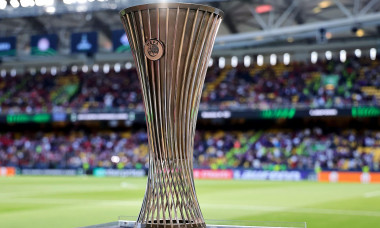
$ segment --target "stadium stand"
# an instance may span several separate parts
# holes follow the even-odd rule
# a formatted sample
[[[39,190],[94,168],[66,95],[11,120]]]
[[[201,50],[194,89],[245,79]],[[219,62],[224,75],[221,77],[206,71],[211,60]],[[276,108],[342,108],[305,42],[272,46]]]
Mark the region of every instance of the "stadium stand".
[[[262,109],[286,107],[328,108],[332,107],[339,108],[365,105],[370,106],[380,105],[380,69],[378,61],[369,61],[364,58],[360,59],[350,58],[344,63],[337,61],[319,62],[315,64],[293,63],[287,66],[282,64],[276,65],[253,66],[249,68],[242,66],[235,68],[227,67],[223,69],[216,67],[211,67],[208,72],[202,96],[201,109],[213,108],[222,109]],[[91,110],[98,110],[107,111],[116,110],[120,111],[128,109],[143,110],[142,98],[136,69],[118,72],[112,71],[106,74],[101,72],[77,73],[66,72],[54,77],[48,74],[40,74],[33,76],[29,74],[12,77],[8,76],[0,79],[0,104],[2,113],[10,113],[25,112],[30,113],[47,112],[59,110],[78,110],[85,113]]]
[[[364,58],[350,58],[344,63],[334,60],[310,64],[296,62],[286,65],[281,64],[246,67],[239,65],[235,68],[229,66],[223,69],[213,66],[209,68],[202,96],[201,108],[206,109],[210,108],[234,110],[239,109],[265,109],[282,107],[335,108],[358,106],[362,105],[375,106],[380,105],[380,68],[377,61],[370,61]],[[280,129],[247,131],[198,131],[195,138],[194,163],[195,167],[216,169],[235,168],[244,168],[269,170],[274,169],[285,170],[292,169],[311,170],[319,168],[325,170],[362,170],[364,166],[375,171],[379,170],[380,162],[380,132],[375,130],[343,130],[339,132],[324,131],[317,126],[313,129],[291,130]],[[63,72],[55,76],[40,73],[36,75],[27,74],[0,78],[0,101],[2,113],[34,113],[63,111],[68,113],[74,110],[81,112],[100,111],[105,112],[129,110],[143,111],[142,97],[136,70],[132,69],[118,72]],[[111,132],[90,133],[82,131],[59,132],[42,132],[23,134],[16,132],[0,133],[0,166],[13,166],[21,168],[82,168],[89,169],[97,167],[116,168],[147,168],[148,156],[147,135],[144,130],[137,131],[133,129],[125,132]],[[116,164],[111,161],[111,156],[120,156],[120,163]]]
[[[243,168],[263,170],[312,170],[316,169],[329,170],[340,170],[361,171],[364,166],[375,172],[380,170],[380,131],[375,130],[358,131],[354,129],[335,132],[325,131],[320,128],[306,129],[301,130],[287,129],[275,129],[251,131],[198,131],[195,136],[194,151],[194,167],[201,168],[223,169],[230,168]],[[105,131],[95,133],[82,131],[56,132],[5,133],[0,135],[0,166],[13,166],[21,168],[82,168],[87,169],[99,167],[110,168],[136,168],[140,169],[148,167],[148,151],[147,134],[145,130],[121,132]],[[119,162],[113,164],[111,156],[117,156]]]

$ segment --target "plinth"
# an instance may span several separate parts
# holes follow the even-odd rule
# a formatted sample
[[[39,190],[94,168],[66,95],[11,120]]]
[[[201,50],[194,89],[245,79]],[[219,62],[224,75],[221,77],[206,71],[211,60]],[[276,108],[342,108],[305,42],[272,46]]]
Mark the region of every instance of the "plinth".
[[[288,222],[254,221],[248,221],[226,220],[207,220],[206,228],[307,228],[306,222]],[[120,221],[109,223],[92,226],[84,227],[85,228],[132,228],[136,227],[136,223],[133,218],[129,217],[125,217],[121,216],[119,220]]]

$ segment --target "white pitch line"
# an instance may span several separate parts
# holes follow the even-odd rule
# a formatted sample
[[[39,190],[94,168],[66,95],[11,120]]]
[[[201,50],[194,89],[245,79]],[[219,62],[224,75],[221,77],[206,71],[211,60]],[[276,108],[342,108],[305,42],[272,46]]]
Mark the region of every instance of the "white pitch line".
[[[3,203],[12,203],[16,204],[21,203],[27,204],[25,203],[40,204],[59,204],[63,205],[80,204],[92,204],[111,205],[116,205],[137,206],[141,206],[141,201],[133,200],[102,200],[88,199],[84,200],[78,199],[67,199],[53,198],[55,199],[49,198],[11,198],[7,199],[1,199],[0,202]]]
[[[380,191],[375,191],[373,192],[368,192],[364,194],[365,199],[366,198],[370,198],[373,197],[380,196]]]
[[[214,204],[216,205],[206,204],[208,205],[201,204],[202,207],[208,207],[221,209],[222,208],[230,209],[249,210],[259,212],[277,212],[281,211],[295,213],[307,213],[330,214],[341,215],[364,216],[369,216],[380,217],[380,212],[378,211],[351,210],[328,209],[318,208],[304,208],[284,207],[270,206],[236,205],[228,205]]]
[[[122,188],[131,189],[140,189],[141,187],[135,184],[132,184],[124,181],[120,183],[120,187]]]
[[[310,213],[329,214],[349,215],[356,216],[369,216],[380,217],[380,212],[376,211],[348,210],[327,209],[309,208],[299,208],[297,209],[291,209],[292,212],[305,213]]]
[[[263,226],[248,226],[232,225],[214,225],[210,224],[206,226],[208,227],[206,228],[224,228],[222,227],[231,228],[263,228]],[[290,226],[284,227],[275,226],[277,227],[271,227],[265,226],[265,228],[298,228],[296,227],[288,227]],[[254,223],[257,221],[251,221]]]

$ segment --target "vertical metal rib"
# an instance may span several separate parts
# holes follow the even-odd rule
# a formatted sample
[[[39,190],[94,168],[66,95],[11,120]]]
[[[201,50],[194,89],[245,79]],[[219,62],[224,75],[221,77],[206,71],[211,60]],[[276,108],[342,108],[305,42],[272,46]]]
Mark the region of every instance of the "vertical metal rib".
[[[173,54],[172,52],[171,68],[172,80],[171,78],[172,83],[170,91],[169,103],[170,103],[169,115],[169,119],[172,124],[171,128],[171,132],[170,136],[171,138],[173,158],[174,164],[178,163],[179,156],[179,152],[177,148],[177,138],[176,129],[177,121],[175,117],[175,112],[177,107],[175,106],[177,97],[177,84],[178,78],[176,78],[174,74],[175,70],[175,65],[174,63],[176,55],[175,56],[176,50],[177,34],[179,15],[180,10],[178,5],[176,8],[176,12],[174,32],[174,40],[172,46]],[[173,190],[177,197],[174,208],[174,211],[176,215],[175,219],[178,224],[180,219],[179,220],[177,213],[177,209],[180,214],[182,219],[184,217],[182,209],[180,206],[181,197],[181,193],[179,189],[179,182],[176,170],[179,167],[174,166],[171,170],[172,174],[172,182]]]
[[[187,97],[188,93],[184,93],[185,89],[189,91],[188,84],[191,77],[184,77],[180,92],[180,100],[179,105],[178,120],[180,121],[179,125],[181,130],[180,131],[181,136],[180,141],[182,145],[182,149],[185,156],[184,162],[185,172],[184,178],[186,178],[186,182],[191,183],[191,176],[190,171],[192,174],[192,166],[190,162],[192,161],[193,153],[192,148],[187,147],[189,139],[189,137],[185,138],[188,134],[188,130],[186,122],[184,119],[184,115],[186,115],[189,111],[186,106]],[[194,17],[190,35],[189,40],[189,46],[185,62],[184,72],[183,75],[186,76],[189,65],[188,60],[189,62],[190,52],[193,56],[193,49],[192,51],[193,43],[193,38],[198,14],[199,10],[196,10]],[[200,216],[198,210],[194,206],[194,196],[187,188],[186,192],[186,196],[189,200],[187,207],[189,208],[189,213],[192,218],[197,218]]]
[[[168,155],[166,159],[166,165],[163,171],[166,175],[166,181],[163,183],[170,195],[170,199],[169,197],[166,198],[167,202],[167,209],[163,211],[164,214],[168,213],[169,218],[171,227],[173,228],[173,218],[177,218],[176,210],[172,214],[172,209],[174,208],[175,198],[175,194],[173,194],[171,190],[172,188],[172,176],[170,173],[172,167],[169,161],[174,157],[172,152],[171,145],[171,138],[167,136],[172,133],[170,132],[171,126],[171,121],[165,121],[166,131],[165,133],[167,146],[166,149],[167,149],[166,154]],[[164,98],[165,107],[164,112],[166,117],[169,117],[170,113],[169,111],[170,103],[167,98],[169,97],[170,86],[171,85],[167,83],[171,81],[168,77],[167,71],[168,65],[168,56],[169,55],[165,54],[165,79],[164,83],[165,87],[164,92],[166,100]],[[165,44],[168,44],[169,20],[169,8],[166,8],[165,35]],[[168,53],[168,45],[165,45],[165,53]],[[172,217],[173,214],[176,217]]]
[[[211,7],[198,5],[173,3],[154,4],[132,7],[121,12],[122,19],[131,47],[135,60],[140,80],[143,95],[149,141],[149,169],[147,187],[137,223],[143,227],[205,227],[204,221],[196,195],[193,176],[193,149],[194,135],[200,98],[209,59],[215,38],[221,19],[221,12]],[[146,42],[150,42],[153,38],[164,44],[163,56],[153,60],[147,58],[145,50]]]
[[[181,100],[182,98],[180,94],[177,93],[181,89],[177,90],[175,115],[176,123],[174,127],[174,135],[177,136],[177,140],[175,141],[176,147],[176,152],[177,150],[179,155],[178,157],[180,165],[183,169],[185,173],[185,171],[183,162],[185,158],[184,153],[183,142],[182,140],[183,136],[181,130],[181,121],[178,114],[181,107]],[[180,84],[184,81],[184,75],[179,75],[181,67],[181,63],[182,57],[181,59],[183,49],[185,34],[188,18],[189,13],[189,9],[187,9],[182,30],[181,40],[180,41],[178,55],[177,68],[175,77],[176,79],[176,88],[181,88]],[[177,175],[179,180],[178,188],[180,188],[181,203],[179,205],[182,216],[185,220],[190,220],[189,211],[184,208],[184,204],[188,204],[188,200],[186,196],[187,191],[186,190],[186,185],[187,185],[183,179],[186,175]],[[182,211],[186,212],[182,215]],[[191,50],[186,50],[189,51]]]

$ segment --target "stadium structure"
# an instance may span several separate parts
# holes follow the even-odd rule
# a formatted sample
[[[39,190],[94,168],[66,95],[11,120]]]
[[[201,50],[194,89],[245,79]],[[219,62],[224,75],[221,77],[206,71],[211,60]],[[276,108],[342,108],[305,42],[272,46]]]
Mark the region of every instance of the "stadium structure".
[[[379,170],[379,107],[380,97],[377,53],[379,38],[379,1],[336,1],[197,1],[221,8],[226,14],[215,44],[202,97],[199,118],[200,125],[196,151],[196,166],[203,168],[250,168],[279,167],[283,170],[294,169],[369,170]],[[1,56],[1,91],[0,95],[3,147],[0,159],[2,166],[14,166],[20,168],[84,168],[88,172],[100,167],[112,168],[143,168],[146,164],[146,135],[142,129],[145,122],[141,94],[133,63],[128,41],[123,31],[117,11],[126,6],[151,2],[146,1],[54,1],[11,0],[1,2],[0,52]],[[27,141],[33,142],[31,148],[25,148],[21,157],[3,149],[17,142],[23,144]],[[77,141],[77,148],[68,147],[64,160],[57,145],[67,145]],[[137,139],[131,149],[141,151],[125,154],[129,139]],[[28,136],[16,134],[26,129]],[[81,150],[88,150],[90,155],[81,154]],[[48,149],[39,147],[46,142]],[[99,148],[93,150],[96,144],[99,140]],[[322,149],[315,149],[319,143]],[[82,144],[89,143],[88,148]]]
[[[319,169],[358,170],[367,169],[376,171],[379,167],[379,107],[380,97],[377,53],[380,18],[378,1],[336,1],[197,1],[221,8],[226,14],[215,44],[202,97],[199,118],[200,125],[196,151],[196,166],[203,168],[247,168],[280,167],[284,170],[300,168],[310,170]],[[1,165],[29,168],[84,168],[89,172],[99,167],[128,168],[144,167],[147,161],[146,152],[146,134],[139,130],[144,127],[145,121],[141,96],[128,41],[123,31],[117,11],[125,6],[151,2],[147,1],[13,1],[1,1],[1,94],[0,98],[3,147],[9,146],[7,140],[16,143],[33,142],[33,146],[24,150],[22,158],[3,149],[1,155]],[[79,152],[70,146],[64,160],[53,144],[70,145],[70,136],[77,137]],[[130,137],[138,140],[132,148],[143,152],[131,155],[123,154]],[[85,140],[88,144],[89,156],[80,154]],[[40,148],[36,156],[36,150],[46,139],[49,149]],[[21,130],[27,130],[29,135],[25,138],[16,134]],[[102,145],[93,153],[94,139]],[[322,150],[307,148],[321,144]],[[331,137],[327,144],[320,137]],[[335,144],[336,137],[342,142]]]
[[[224,179],[265,180],[380,183],[380,78],[379,53],[380,43],[380,0],[189,0],[185,2],[209,5],[224,10],[224,18],[217,36],[208,69],[199,110],[194,146],[194,178],[199,179]],[[120,20],[119,11],[129,6],[162,1],[136,0],[0,0],[0,176],[29,175],[79,175],[136,177],[147,175],[148,161],[148,145],[142,96],[132,54]]]

